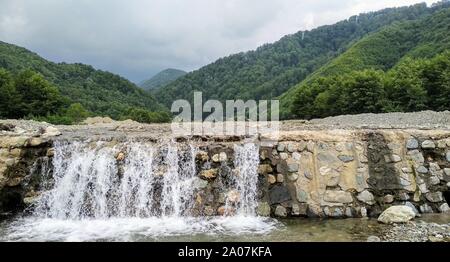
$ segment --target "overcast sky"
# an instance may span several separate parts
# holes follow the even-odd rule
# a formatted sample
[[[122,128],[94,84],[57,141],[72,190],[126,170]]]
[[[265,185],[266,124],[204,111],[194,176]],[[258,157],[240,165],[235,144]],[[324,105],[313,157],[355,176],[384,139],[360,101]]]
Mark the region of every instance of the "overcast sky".
[[[327,24],[331,24],[359,13],[378,10],[386,7],[401,6],[422,2],[432,3],[437,1],[430,0],[197,0],[0,0],[0,40],[25,47],[52,61],[59,62],[80,62],[92,65],[97,68],[110,71],[124,76],[135,82],[139,82],[166,68],[176,68],[188,71],[197,69],[221,57],[234,53],[254,49],[262,44],[275,41],[285,35]]]

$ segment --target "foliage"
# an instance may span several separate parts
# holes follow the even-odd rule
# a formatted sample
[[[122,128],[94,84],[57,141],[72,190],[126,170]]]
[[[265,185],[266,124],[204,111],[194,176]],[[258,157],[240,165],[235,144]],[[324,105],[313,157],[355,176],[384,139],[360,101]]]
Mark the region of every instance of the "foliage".
[[[123,120],[129,119],[142,123],[163,123],[168,122],[171,120],[171,116],[169,113],[165,112],[151,112],[147,110],[140,108],[131,108],[125,112],[125,114],[120,117],[122,121]]]
[[[167,69],[160,72],[151,78],[139,84],[140,87],[146,90],[156,91],[158,89],[162,88],[162,87],[171,83],[177,79],[185,75],[186,73],[187,72],[181,70],[175,69]]]

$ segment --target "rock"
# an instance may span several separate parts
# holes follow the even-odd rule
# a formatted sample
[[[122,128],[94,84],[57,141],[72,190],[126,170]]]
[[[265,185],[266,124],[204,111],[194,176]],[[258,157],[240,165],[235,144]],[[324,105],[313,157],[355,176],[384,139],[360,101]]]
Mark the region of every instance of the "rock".
[[[89,117],[83,121],[82,124],[88,125],[105,124],[113,123],[114,122],[111,118],[107,117]]]
[[[213,155],[212,160],[212,161],[216,163],[223,162],[227,161],[227,154],[224,152],[219,153],[221,154],[217,154]]]
[[[352,203],[353,201],[353,199],[351,193],[343,191],[336,191],[326,190],[325,193],[324,200],[331,203]]]
[[[291,196],[288,190],[285,186],[279,185],[275,185],[270,189],[269,193],[270,203],[272,204],[276,204],[283,203],[283,202],[291,200]]]
[[[434,142],[430,140],[426,140],[422,142],[421,147],[424,149],[432,149],[436,148],[436,146]]]
[[[308,199],[308,194],[305,190],[297,188],[296,191],[296,196],[297,200],[301,203],[306,203]]]
[[[281,152],[285,151],[285,144],[280,144],[282,143],[278,144],[277,149],[277,151]]]
[[[406,148],[410,150],[415,149],[417,149],[419,147],[419,143],[417,139],[413,138],[411,138],[406,141]]]
[[[240,201],[240,193],[236,190],[232,190],[227,193],[227,199],[229,202],[236,203]]]
[[[403,167],[402,170],[403,173],[408,174],[413,173],[413,169],[410,167]]]
[[[275,216],[283,218],[287,217],[287,212],[286,208],[280,205],[278,205],[275,210]]]
[[[123,161],[125,158],[125,153],[121,152],[119,152],[116,156],[116,160],[119,161]]]
[[[450,212],[450,208],[448,204],[449,203],[444,203],[439,206],[439,211],[442,213],[448,213]]]
[[[201,179],[197,177],[195,177],[192,182],[191,185],[194,189],[203,189],[207,187],[208,185],[208,181]]]
[[[273,172],[273,167],[272,169],[271,165],[267,164],[263,164],[258,166],[258,174],[263,175],[265,175]]]
[[[326,206],[324,209],[324,212],[327,217],[339,218],[343,217],[343,212],[341,208],[337,207],[330,207]]]
[[[428,183],[431,185],[436,185],[440,184],[440,179],[436,176],[431,176],[430,178],[429,176]]]
[[[15,187],[20,185],[23,179],[24,178],[18,177],[13,177],[15,178],[10,178],[6,181],[6,185],[9,187]]]
[[[400,200],[406,201],[410,199],[409,195],[406,193],[400,193],[399,192],[398,197]]]
[[[354,158],[353,156],[345,155],[339,155],[338,157],[341,161],[346,163],[351,162],[355,159]]]
[[[289,143],[287,146],[287,151],[291,153],[295,152],[296,150],[296,148],[294,144],[293,143]]]
[[[297,150],[300,152],[304,151],[305,150],[307,145],[305,141],[300,141],[297,146]]]
[[[279,154],[281,159],[283,160],[287,160],[289,156],[288,153],[285,153],[283,152]]]
[[[235,212],[235,210],[233,208],[224,206],[222,206],[218,208],[217,212],[219,216],[230,216],[234,214]]]
[[[444,168],[444,180],[448,182],[450,182],[450,168]]]
[[[370,236],[368,237],[366,242],[381,242],[381,239],[379,237],[375,236]]]
[[[441,202],[443,201],[443,197],[442,192],[429,192],[425,194],[425,198],[429,201],[435,203]]]
[[[313,178],[313,176],[311,172],[307,170],[305,170],[304,173],[305,178],[309,179],[310,180],[314,179]]]
[[[364,218],[368,217],[367,211],[366,207],[361,207],[360,210],[361,217]]]
[[[402,158],[398,155],[395,154],[391,155],[391,161],[394,163],[401,162],[402,160]]]
[[[411,208],[417,217],[420,217],[420,214],[416,207],[410,202],[405,202],[405,206],[407,206]]]
[[[269,154],[268,150],[264,149],[266,150],[261,150],[260,153],[260,159],[263,160],[267,159],[269,158]]]
[[[47,151],[46,156],[49,157],[53,157],[55,154],[55,149],[53,148],[49,148]]]
[[[448,162],[450,162],[450,151],[447,151],[446,156],[447,163]]]
[[[440,140],[438,141],[437,142],[437,147],[443,149],[444,147],[445,149],[447,145],[447,141],[445,140]]]
[[[313,141],[309,141],[309,143],[308,141],[306,147],[307,151],[308,151],[312,153],[314,153],[314,151],[315,143]]]
[[[36,196],[32,196],[30,197],[25,197],[23,200],[23,204],[24,202],[25,206],[30,206],[34,204],[38,201],[39,198]]]
[[[298,173],[289,173],[287,176],[289,181],[292,182],[293,182],[297,181],[299,176],[298,177]]]
[[[290,162],[292,163],[287,163],[287,171],[293,173],[298,171],[299,169],[299,164],[297,163]]]
[[[426,204],[424,204],[419,207],[420,208],[420,212],[423,213],[433,213],[433,210],[430,205]]]
[[[213,216],[215,212],[214,213],[214,209],[210,206],[205,206],[204,209],[203,213],[207,216]]]
[[[416,164],[423,164],[425,160],[422,153],[418,150],[412,150],[407,153],[411,158],[412,161]]]
[[[278,183],[283,183],[284,182],[284,178],[283,174],[277,174],[277,178],[276,179]]]
[[[374,197],[372,193],[366,190],[363,191],[357,195],[357,199],[360,201],[365,203],[369,205],[373,205],[375,202],[375,201]]]
[[[271,213],[271,209],[269,204],[266,202],[260,202],[258,205],[256,212],[258,216],[260,216],[269,217]]]
[[[426,174],[428,173],[428,169],[427,168],[423,166],[419,166],[417,169],[417,172],[421,174]]]
[[[305,216],[307,215],[307,211],[308,207],[306,203],[302,203],[300,204],[293,204],[292,207],[292,213],[291,211],[292,216]]]
[[[449,182],[446,184],[448,189],[450,189],[450,182]]]
[[[44,134],[41,136],[44,138],[52,137],[61,135],[61,133],[57,128],[50,126],[48,126],[45,130]]]
[[[208,170],[204,170],[200,172],[200,177],[204,179],[213,179],[217,177],[218,173],[218,169],[210,169]]]
[[[209,160],[209,156],[207,152],[203,151],[198,151],[200,152],[197,152],[196,156],[196,160],[202,162],[207,162]]]
[[[415,217],[415,214],[411,207],[405,206],[392,206],[387,209],[378,217],[378,221],[385,224],[400,223],[405,223],[411,220]]]
[[[424,194],[429,192],[429,191],[425,183],[420,184],[418,185],[419,189],[420,192]]]
[[[33,147],[37,147],[43,144],[44,142],[42,138],[38,137],[34,137],[30,139],[29,140],[27,143],[28,146]]]
[[[301,157],[301,154],[297,152],[295,152],[292,154],[292,158],[296,161],[300,161]]]
[[[383,202],[387,204],[389,204],[393,202],[394,202],[394,196],[389,194],[387,196],[386,194],[383,198]]]
[[[277,181],[276,177],[273,175],[268,175],[268,179],[267,179],[269,184],[275,184]]]

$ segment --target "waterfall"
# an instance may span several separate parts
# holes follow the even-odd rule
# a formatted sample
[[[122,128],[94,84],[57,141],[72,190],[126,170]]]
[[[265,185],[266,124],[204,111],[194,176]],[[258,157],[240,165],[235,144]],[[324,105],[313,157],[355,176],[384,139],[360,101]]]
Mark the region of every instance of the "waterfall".
[[[252,143],[231,146],[235,158],[218,163],[210,159],[202,162],[197,159],[197,154],[206,148],[193,144],[170,141],[160,144],[140,142],[131,142],[117,143],[101,142],[54,142],[55,153],[50,168],[40,168],[45,174],[41,186],[42,192],[31,216],[26,216],[11,223],[4,238],[0,237],[0,241],[90,241],[94,240],[121,241],[150,241],[163,239],[176,240],[170,237],[205,235],[214,236],[245,234],[264,234],[273,230],[278,224],[273,220],[256,216],[259,155],[259,147]],[[200,177],[200,171],[212,169],[218,170],[215,179],[206,180]],[[225,203],[218,201],[218,195],[235,192],[239,200],[232,203],[225,196]],[[218,217],[221,205],[234,211]],[[213,211],[213,216],[204,210]]]

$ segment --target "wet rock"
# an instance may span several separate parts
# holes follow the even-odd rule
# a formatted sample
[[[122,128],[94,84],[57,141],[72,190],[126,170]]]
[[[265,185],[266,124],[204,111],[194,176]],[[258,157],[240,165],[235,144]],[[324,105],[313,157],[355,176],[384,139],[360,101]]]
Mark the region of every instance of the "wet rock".
[[[196,160],[200,162],[207,162],[209,160],[209,156],[207,152],[203,151],[198,151],[200,152],[197,152],[196,156]]]
[[[426,140],[422,142],[421,147],[424,149],[432,149],[436,148],[436,146],[434,142],[430,140]]]
[[[441,202],[443,201],[443,197],[442,192],[430,192],[425,194],[425,198],[429,201],[435,203]]]
[[[275,184],[277,182],[277,178],[273,175],[268,175],[268,179],[267,179],[269,184]]]
[[[324,209],[324,212],[326,216],[335,218],[339,218],[343,217],[343,212],[341,208],[337,207],[330,207],[326,206]]]
[[[208,181],[201,179],[197,177],[194,177],[191,186],[195,189],[203,189],[207,187],[208,185]]]
[[[433,210],[430,205],[426,204],[424,204],[419,207],[421,213],[433,213]]]
[[[366,190],[363,191],[357,195],[357,199],[360,201],[365,203],[369,205],[373,205],[375,202],[375,201],[374,197],[372,193]]]
[[[263,164],[258,166],[258,174],[263,175],[265,175],[273,172],[273,167],[272,169],[271,165],[267,164]]]
[[[411,208],[417,217],[420,217],[420,214],[415,205],[410,202],[405,202],[405,206],[407,206]]]
[[[281,185],[275,185],[270,189],[269,193],[270,203],[272,204],[276,204],[283,203],[283,202],[291,200],[291,197],[289,192],[287,188]]]
[[[227,154],[225,152],[221,152],[221,153],[213,155],[212,160],[212,161],[216,163],[223,162],[227,161]]]
[[[409,221],[415,217],[415,213],[414,212],[410,207],[406,206],[392,206],[387,209],[378,217],[378,221],[385,224],[400,223],[405,223]]]
[[[305,216],[307,215],[307,211],[308,207],[306,203],[301,203],[299,204],[293,204],[292,206],[292,210],[291,215],[294,216]]]
[[[419,143],[417,139],[413,138],[411,138],[406,141],[406,148],[410,150],[415,149],[417,149],[419,147]]]
[[[201,178],[209,180],[212,179],[216,178],[218,174],[218,169],[211,169],[207,170],[204,170],[200,172],[200,176]]]
[[[368,215],[366,207],[361,207],[360,210],[360,214],[362,218],[364,218],[368,217]]]
[[[355,159],[354,158],[353,156],[345,155],[339,155],[338,157],[341,161],[346,163],[351,162]]]
[[[53,157],[55,154],[55,149],[53,148],[49,148],[47,151],[46,156],[49,157]]]
[[[207,216],[213,216],[215,213],[214,209],[210,206],[205,206],[204,209],[203,213]]]
[[[116,160],[119,161],[123,161],[125,158],[125,153],[121,152],[119,152],[116,156]]]
[[[353,199],[351,193],[344,191],[334,191],[328,190],[325,192],[324,199],[326,201],[332,203],[349,203],[353,202]]]
[[[269,217],[271,213],[271,209],[269,204],[266,202],[260,202],[258,205],[257,210],[256,212],[258,216],[260,216]]]
[[[260,159],[263,160],[268,159],[269,157],[269,151],[266,149],[264,149],[260,151]]]
[[[287,212],[286,208],[280,205],[278,205],[275,210],[275,216],[283,218],[287,217]]]
[[[232,190],[227,193],[227,199],[229,202],[236,203],[240,201],[240,193],[236,190]]]
[[[450,208],[448,204],[446,203],[444,203],[439,206],[439,211],[442,213],[448,213],[450,212]]]
[[[235,212],[235,210],[231,207],[222,206],[217,209],[217,214],[220,216],[230,216],[234,214]]]
[[[393,202],[394,202],[394,196],[389,194],[387,196],[386,194],[383,198],[383,202],[387,204],[389,204]]]

